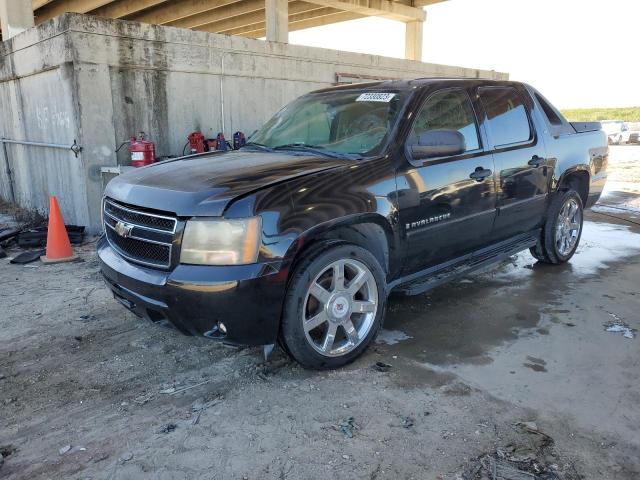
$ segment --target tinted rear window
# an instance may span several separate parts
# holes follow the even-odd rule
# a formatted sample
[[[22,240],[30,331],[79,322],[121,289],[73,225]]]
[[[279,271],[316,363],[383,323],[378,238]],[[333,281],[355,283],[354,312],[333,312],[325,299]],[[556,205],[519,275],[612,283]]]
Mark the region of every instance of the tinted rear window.
[[[551,105],[540,95],[535,93],[536,99],[540,105],[551,125],[558,126],[563,124],[563,123],[559,116]]]
[[[515,89],[510,87],[491,87],[489,88],[481,88],[479,91],[480,98],[486,112],[488,119],[488,125],[490,136],[494,146],[502,146],[526,142],[531,139],[531,131],[527,113],[521,97]]]

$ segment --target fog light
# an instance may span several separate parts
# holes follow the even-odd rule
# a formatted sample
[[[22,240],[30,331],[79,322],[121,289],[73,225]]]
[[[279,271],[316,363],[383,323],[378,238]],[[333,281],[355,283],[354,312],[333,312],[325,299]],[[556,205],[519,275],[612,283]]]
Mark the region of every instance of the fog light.
[[[220,331],[223,335],[226,335],[227,333],[227,329],[224,323],[220,322],[218,322],[218,327]]]

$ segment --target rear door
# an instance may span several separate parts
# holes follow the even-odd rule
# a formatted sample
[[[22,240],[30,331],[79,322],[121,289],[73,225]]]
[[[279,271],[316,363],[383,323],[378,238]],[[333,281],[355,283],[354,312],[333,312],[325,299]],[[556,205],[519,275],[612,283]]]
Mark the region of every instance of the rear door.
[[[475,112],[467,90],[460,88],[450,88],[435,91],[424,101],[413,123],[409,137],[409,141],[428,131],[441,129],[456,130],[464,135],[466,147],[462,154],[425,160],[414,160],[405,148],[406,166],[398,171],[397,179],[399,216],[406,239],[405,273],[410,274],[445,262],[471,252],[487,243],[496,212],[492,154],[485,150]]]
[[[531,99],[528,93],[514,86],[488,86],[477,89],[478,98],[483,109],[484,122],[496,170],[498,212],[491,237],[493,243],[518,234],[527,232],[541,226],[545,215],[551,174],[543,141],[536,133],[531,117]]]

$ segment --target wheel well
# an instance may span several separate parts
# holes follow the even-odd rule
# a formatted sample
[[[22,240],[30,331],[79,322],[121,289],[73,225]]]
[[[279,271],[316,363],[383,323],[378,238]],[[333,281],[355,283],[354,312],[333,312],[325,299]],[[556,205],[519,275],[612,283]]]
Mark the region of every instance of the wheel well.
[[[568,174],[564,177],[559,185],[559,190],[562,190],[570,188],[578,192],[584,205],[586,205],[589,191],[589,174],[585,171],[577,171]]]
[[[317,250],[321,245],[331,241],[352,243],[361,247],[367,250],[376,257],[386,274],[389,272],[389,244],[386,232],[383,227],[375,223],[362,223],[358,224],[346,225],[339,226],[323,232],[314,237],[309,241],[305,245],[297,254],[293,262],[294,265],[309,252]]]

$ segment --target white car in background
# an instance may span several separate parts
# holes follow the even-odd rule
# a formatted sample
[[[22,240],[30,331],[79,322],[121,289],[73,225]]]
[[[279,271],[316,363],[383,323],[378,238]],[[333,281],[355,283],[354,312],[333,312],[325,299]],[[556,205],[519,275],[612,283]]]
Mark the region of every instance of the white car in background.
[[[616,120],[605,120],[601,122],[603,131],[607,134],[608,138],[609,144],[619,145],[629,143],[631,132],[628,125],[624,121]]]

